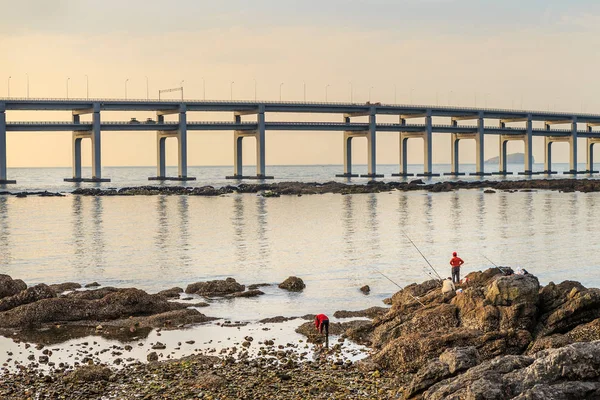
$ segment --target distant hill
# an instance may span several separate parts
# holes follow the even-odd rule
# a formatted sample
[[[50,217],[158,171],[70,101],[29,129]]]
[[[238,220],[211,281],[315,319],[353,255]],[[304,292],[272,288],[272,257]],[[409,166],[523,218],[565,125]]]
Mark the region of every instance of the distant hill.
[[[507,163],[510,164],[523,164],[524,162],[524,153],[511,153],[506,155]],[[487,164],[498,164],[499,162],[499,157],[494,157],[489,159],[488,159],[484,162]],[[533,163],[535,163],[535,159],[532,157],[533,159]]]

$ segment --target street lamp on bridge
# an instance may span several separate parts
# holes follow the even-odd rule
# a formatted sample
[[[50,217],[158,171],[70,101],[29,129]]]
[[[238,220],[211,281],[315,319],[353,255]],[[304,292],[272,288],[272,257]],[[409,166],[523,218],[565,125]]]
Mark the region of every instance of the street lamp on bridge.
[[[128,77],[125,81],[125,101],[127,98],[127,84],[129,80],[129,79]]]
[[[87,74],[85,75],[86,81],[86,99],[89,99],[89,78]]]
[[[325,102],[329,101],[328,100],[328,87],[331,85],[327,84],[325,87]]]
[[[10,84],[11,76],[8,77],[7,92],[7,97],[10,97]]]
[[[67,77],[66,84],[66,98],[69,99],[69,85],[70,77]]]
[[[230,99],[232,102],[233,98],[233,86],[235,82],[233,81],[231,81],[230,84]]]
[[[279,101],[282,101],[282,86],[284,85],[283,81],[281,84],[280,82],[279,91]]]

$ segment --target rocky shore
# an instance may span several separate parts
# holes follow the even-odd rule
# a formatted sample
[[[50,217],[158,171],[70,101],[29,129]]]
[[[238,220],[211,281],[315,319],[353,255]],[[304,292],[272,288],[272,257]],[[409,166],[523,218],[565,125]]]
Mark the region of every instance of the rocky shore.
[[[305,399],[309,398],[436,399],[600,399],[600,290],[585,288],[581,283],[569,281],[541,286],[534,275],[508,275],[496,268],[470,274],[459,292],[442,293],[439,282],[433,280],[408,286],[390,298],[391,308],[373,308],[360,312],[338,311],[337,318],[366,316],[374,319],[331,323],[331,332],[337,339],[326,351],[319,344],[323,337],[316,334],[309,315],[298,321],[296,331],[306,336],[307,343],[281,343],[248,337],[238,346],[228,348],[217,355],[199,354],[175,360],[155,361],[159,358],[149,354],[149,363],[134,362],[121,368],[100,363],[91,356],[74,368],[57,365],[44,373],[23,364],[16,371],[0,375],[0,398],[13,399],[44,398],[93,399],[166,399],[189,398],[222,399]],[[101,288],[58,295],[50,286],[40,285],[28,288],[22,282],[3,275],[0,289],[0,324],[13,337],[24,339],[18,332],[87,318],[103,326],[176,328],[181,316],[187,325],[211,318],[167,298],[165,293],[153,295],[134,289]],[[246,287],[230,279],[226,281],[200,282],[189,286],[186,291],[208,295],[209,290],[222,296],[244,292]],[[343,348],[349,340],[371,346],[371,355],[358,361],[342,357]],[[295,323],[286,317],[269,318],[269,323]],[[172,288],[167,293],[181,293],[184,289]],[[257,350],[252,357],[248,351],[251,347]]]

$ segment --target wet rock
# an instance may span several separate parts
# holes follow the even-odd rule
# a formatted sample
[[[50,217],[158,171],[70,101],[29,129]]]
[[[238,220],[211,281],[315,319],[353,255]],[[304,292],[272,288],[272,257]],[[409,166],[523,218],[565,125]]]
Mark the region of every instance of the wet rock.
[[[486,298],[492,305],[501,306],[511,306],[514,304],[525,303],[537,305],[540,287],[538,280],[535,276],[529,274],[527,275],[514,275],[501,277],[493,281],[487,291]]]
[[[298,318],[299,317],[290,317],[278,316],[276,317],[266,318],[259,321],[257,322],[262,323],[281,323]]]
[[[184,292],[188,294],[197,294],[203,296],[222,296],[238,292],[242,292],[245,290],[245,286],[240,284],[233,278],[228,278],[225,280],[216,280],[204,282],[199,282],[188,285]]]
[[[366,285],[362,287],[361,286],[360,290],[363,294],[367,295],[369,294],[371,289],[370,289],[369,285]]]
[[[91,282],[93,283],[86,284],[85,287],[86,288],[93,288],[101,286],[98,282]]]
[[[180,297],[180,293],[183,293],[183,289],[178,287],[174,287],[174,288],[169,289],[158,292],[157,294],[163,296],[167,298],[178,298]]]
[[[347,311],[345,310],[337,311],[332,315],[336,318],[344,318],[363,317],[374,318],[383,315],[389,311],[389,308],[383,307],[373,307],[364,310],[356,311]]]
[[[484,193],[487,194],[492,194],[496,193],[496,191],[491,189],[488,189],[484,190]]]
[[[7,297],[13,296],[26,289],[27,289],[27,285],[23,281],[19,279],[14,280],[8,275],[0,274],[0,299]]]
[[[56,294],[60,294],[66,291],[72,291],[78,289],[82,287],[79,283],[71,282],[65,282],[67,283],[55,284],[49,285],[49,286]]]
[[[260,283],[258,284],[252,284],[248,286],[248,290],[253,290],[257,289],[261,287],[267,287],[272,285],[268,283]]]
[[[107,367],[98,365],[93,365],[91,366],[84,366],[80,367],[68,375],[66,379],[68,381],[76,383],[81,382],[93,382],[106,381],[111,377],[112,373],[111,369]]]
[[[53,289],[44,284],[40,284],[29,288],[28,288],[14,295],[0,299],[0,312],[9,310],[22,305],[32,303],[44,299],[57,297]]]
[[[296,276],[292,276],[290,277],[289,277],[283,282],[278,285],[279,288],[290,291],[294,292],[298,292],[303,290],[306,286],[301,278],[295,277]]]
[[[156,352],[152,352],[147,355],[147,361],[149,362],[158,361],[158,354]]]
[[[255,290],[250,290],[242,292],[239,292],[227,295],[224,297],[233,298],[245,298],[256,297],[264,294],[265,293],[257,289],[253,289]]]
[[[215,389],[219,388],[223,386],[227,383],[227,380],[213,373],[205,373],[198,376],[196,383],[197,386],[203,389]]]
[[[156,342],[152,347],[153,350],[161,350],[166,349],[166,345],[160,342]]]

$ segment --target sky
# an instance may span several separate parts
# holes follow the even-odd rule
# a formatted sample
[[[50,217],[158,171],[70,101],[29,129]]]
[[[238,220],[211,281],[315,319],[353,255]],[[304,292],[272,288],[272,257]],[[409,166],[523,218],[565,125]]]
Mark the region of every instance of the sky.
[[[23,0],[19,2],[0,0],[0,97],[10,96],[25,97],[29,78],[29,97],[66,97],[86,97],[88,87],[90,97],[105,98],[146,98],[146,76],[150,97],[157,97],[158,90],[179,86],[182,80],[186,99],[228,99],[253,99],[255,87],[259,100],[302,100],[305,86],[307,100],[324,101],[326,88],[328,101],[350,101],[350,90],[354,100],[408,103],[594,112],[600,113],[598,70],[600,37],[600,2],[584,0],[510,0],[498,1],[476,0],[303,0],[206,1],[200,0],[155,1]],[[267,164],[342,164],[342,133],[310,132],[267,132]],[[8,167],[71,166],[71,134],[65,133],[8,133]],[[103,133],[103,165],[154,165],[156,161],[156,141],[154,132]],[[188,161],[190,165],[233,165],[233,134],[228,132],[200,133],[189,133]],[[393,164],[398,162],[398,133],[378,134],[378,163]],[[7,120],[69,120],[69,113],[8,112]],[[434,163],[450,162],[450,135],[434,134]],[[409,146],[409,163],[423,162],[422,141],[411,139]],[[145,119],[152,114],[131,113],[102,113],[105,120]],[[461,162],[472,163],[475,157],[473,140],[461,143]],[[366,163],[366,140],[355,140],[354,162]],[[187,120],[232,120],[232,114],[191,114]],[[568,144],[555,144],[554,162],[568,162]],[[486,138],[486,159],[498,155],[497,137]],[[168,140],[167,164],[176,165],[176,143]],[[248,139],[244,146],[246,163],[254,162],[254,143]],[[534,157],[543,162],[543,139],[534,138]],[[267,120],[300,120],[308,117],[302,115],[267,115]],[[319,120],[341,121],[338,115],[312,116]],[[84,165],[90,165],[89,144],[84,143]],[[523,143],[510,142],[509,151],[523,151]],[[585,160],[584,146],[580,145],[580,162]]]

